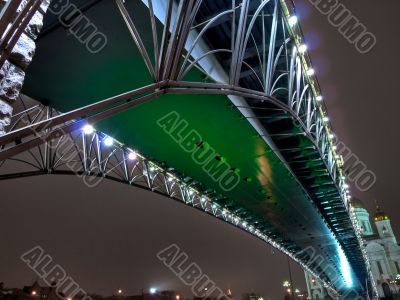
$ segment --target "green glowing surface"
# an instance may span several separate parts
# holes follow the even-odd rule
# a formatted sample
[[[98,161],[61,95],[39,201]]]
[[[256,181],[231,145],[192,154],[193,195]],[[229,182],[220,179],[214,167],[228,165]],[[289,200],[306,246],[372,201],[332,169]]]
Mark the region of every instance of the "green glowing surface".
[[[194,129],[213,148],[222,156],[231,167],[240,169],[240,182],[234,189],[224,193],[230,200],[249,211],[251,215],[259,217],[273,226],[281,234],[303,247],[315,243],[334,248],[335,243],[326,225],[318,215],[315,208],[305,196],[300,186],[280,160],[257,134],[255,130],[225,96],[207,95],[165,95],[147,103],[123,112],[96,124],[96,128],[110,135],[148,157],[166,164],[202,183],[206,186],[221,192],[219,185],[192,158],[186,151],[157,125],[157,120],[174,110],[189,123],[182,135]],[[91,103],[152,83],[151,79],[127,30],[115,7],[111,2],[103,1],[85,13],[108,38],[108,45],[98,54],[92,54],[63,28],[58,27],[48,32],[39,39],[37,52],[34,60],[28,71],[24,88],[25,93],[64,112]],[[200,72],[193,71],[186,80],[202,81]],[[134,11],[137,16],[147,13],[139,4]],[[137,27],[142,30],[149,28],[149,24],[144,21]],[[145,43],[151,45],[151,36],[147,33]]]

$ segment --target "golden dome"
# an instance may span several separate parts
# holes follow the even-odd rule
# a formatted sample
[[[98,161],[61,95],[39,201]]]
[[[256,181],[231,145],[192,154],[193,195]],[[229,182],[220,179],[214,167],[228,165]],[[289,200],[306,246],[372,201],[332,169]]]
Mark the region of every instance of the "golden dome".
[[[351,200],[351,205],[355,208],[361,208],[365,209],[365,207],[362,201],[359,199],[353,197]]]
[[[378,221],[389,220],[389,218],[387,214],[385,212],[381,211],[379,206],[377,204],[376,209],[376,213],[374,215],[374,221]]]

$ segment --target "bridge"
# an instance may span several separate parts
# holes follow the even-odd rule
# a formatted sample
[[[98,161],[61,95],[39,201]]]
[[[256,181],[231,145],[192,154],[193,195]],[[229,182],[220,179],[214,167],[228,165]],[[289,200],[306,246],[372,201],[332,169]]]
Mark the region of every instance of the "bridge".
[[[44,15],[44,25],[39,36],[33,36],[37,46],[36,52],[24,74],[24,83],[21,93],[13,102],[13,113],[0,140],[0,180],[48,174],[70,174],[82,177],[88,185],[95,185],[103,177],[164,195],[223,220],[279,249],[294,260],[323,284],[334,295],[351,299],[376,295],[376,289],[351,203],[348,189],[342,169],[343,159],[335,152],[334,137],[322,95],[292,1],[279,0],[95,0],[53,1],[48,9],[48,1],[27,1],[9,0],[1,13],[0,30],[4,34],[0,46],[2,67],[25,57],[23,51],[14,51],[21,41],[38,15]]]

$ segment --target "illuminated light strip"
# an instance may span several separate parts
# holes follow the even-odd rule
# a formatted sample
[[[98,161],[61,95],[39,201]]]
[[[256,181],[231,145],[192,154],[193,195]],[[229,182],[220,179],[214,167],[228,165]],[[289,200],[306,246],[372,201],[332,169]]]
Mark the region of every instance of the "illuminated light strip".
[[[314,80],[310,78],[315,73],[313,68],[308,67],[312,62],[308,63],[305,57],[307,46],[301,43],[304,39],[300,34],[295,33],[293,27],[294,27],[293,20],[295,18],[297,24],[297,18],[295,15],[291,15],[287,6],[284,0],[281,0],[281,5],[286,19],[289,25],[288,30],[294,41],[299,51],[304,71],[307,70],[308,80],[313,91],[314,96],[317,102],[322,102],[323,98],[321,94],[321,89],[318,83]],[[334,159],[338,168],[338,173],[342,176],[343,172],[341,169],[342,165],[340,158],[336,153],[333,147],[332,139],[329,139],[328,143]],[[332,131],[329,125],[328,121],[326,119],[324,128],[328,136],[330,136]],[[324,117],[325,113],[322,109],[320,105],[319,107],[320,116]],[[315,86],[318,85],[318,92]],[[324,110],[326,111],[326,107]]]
[[[328,126],[328,122],[326,122],[324,127],[329,139],[329,145],[333,154],[336,162],[338,172],[340,177],[339,186],[342,191],[340,194],[343,202],[346,208],[348,207],[346,204],[351,198],[349,191],[342,192],[347,189],[343,187],[347,184],[344,182],[343,169],[342,171],[343,164],[343,160],[340,156],[336,155],[336,153],[332,146],[333,146],[332,141],[334,137],[329,127]],[[363,255],[367,271],[369,275],[371,284],[375,294],[377,297],[378,293],[377,288],[372,274],[371,267],[369,260],[366,254],[366,252],[359,227],[358,221],[351,215],[350,218],[360,248]],[[308,78],[316,100],[320,103],[323,99],[321,94],[319,84],[309,78]],[[283,9],[284,15],[289,25],[290,25],[290,21],[291,15],[285,1],[281,0],[281,5]],[[293,30],[293,26],[289,26],[288,30],[298,48],[299,48],[301,44],[297,34]],[[307,62],[303,54],[301,56],[303,67],[306,71]],[[324,116],[321,106],[319,108],[321,116]],[[318,84],[319,93],[315,87],[316,84]],[[296,22],[297,24],[297,17]]]
[[[315,98],[320,96],[320,93],[316,93],[315,86],[315,82],[309,78],[308,79],[311,83]],[[343,174],[342,173],[342,171],[340,167],[338,162],[339,160],[337,156],[338,155],[333,155],[334,159],[338,161],[336,161],[336,165],[339,175]],[[305,55],[301,56],[300,56],[302,60],[304,70],[306,70],[305,66],[307,66]],[[323,111],[321,106],[320,105],[316,107],[319,107],[320,112],[319,117],[320,117],[324,116],[325,112]],[[328,135],[330,134],[330,129],[327,123],[324,127],[325,130]],[[347,194],[342,195],[342,199],[344,203],[347,203],[344,201],[349,199],[346,195]],[[294,34],[294,39],[295,43],[298,43],[298,37]],[[340,188],[343,184],[343,180],[339,182],[339,186]],[[328,146],[332,149],[332,142],[328,143]],[[153,163],[148,163],[153,167],[154,171],[157,168],[153,166]],[[289,31],[293,36],[293,32],[290,31],[290,28]],[[335,150],[331,150],[333,151],[331,152],[335,154]],[[161,170],[163,169],[159,167],[158,167],[156,167]],[[284,7],[286,7],[286,4],[284,4]]]
[[[119,148],[125,152],[130,153],[134,153],[136,158],[140,158],[143,160],[147,161],[150,166],[151,171],[156,171],[164,172],[167,181],[180,187],[182,191],[182,201],[187,205],[192,204],[193,207],[201,208],[204,212],[209,213],[216,217],[241,229],[264,241],[288,256],[299,264],[304,269],[323,284],[324,287],[331,290],[337,295],[339,294],[332,285],[327,283],[318,275],[314,272],[304,263],[296,258],[292,252],[286,250],[283,246],[276,242],[256,228],[257,224],[252,224],[236,215],[236,214],[223,207],[217,203],[214,203],[212,199],[204,194],[200,191],[183,183],[183,181],[175,175],[168,172],[156,163],[148,160],[142,155],[125,146],[125,145],[112,137],[113,143],[112,147]],[[88,135],[96,134],[104,140],[104,138],[109,136],[101,132],[96,131],[92,126],[92,130],[87,130],[86,124],[82,129],[83,134]],[[198,199],[201,205],[199,206],[193,201]],[[211,204],[211,210],[209,209],[207,204]],[[190,199],[185,199],[185,195],[190,197]],[[129,154],[127,158],[129,160]]]
[[[373,290],[376,296],[379,296],[378,292],[372,272],[371,264],[367,255],[366,249],[364,246],[364,242],[362,238],[360,227],[360,226],[356,217],[353,206],[351,204],[349,205],[351,214],[350,215],[350,219],[355,230],[356,236],[358,240],[360,248],[362,252],[366,266],[367,272],[370,277]]]
[[[347,287],[352,287],[353,283],[351,273],[351,268],[347,258],[342,248],[340,246],[339,251],[339,258],[341,266],[342,274],[344,278],[345,284],[346,282]]]

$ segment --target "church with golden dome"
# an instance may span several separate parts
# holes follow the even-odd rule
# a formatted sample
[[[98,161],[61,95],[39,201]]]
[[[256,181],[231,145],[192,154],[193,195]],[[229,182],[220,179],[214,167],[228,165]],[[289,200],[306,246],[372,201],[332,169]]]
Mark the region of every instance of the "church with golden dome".
[[[369,213],[362,202],[358,199],[353,198],[351,202],[355,213],[362,230],[363,238],[365,242],[366,250],[371,264],[371,268],[376,285],[378,289],[379,296],[385,299],[392,299],[393,295],[400,293],[400,286],[396,284],[400,278],[400,247],[392,228],[389,216],[376,204],[376,211],[371,219]]]
[[[366,250],[371,266],[371,270],[373,275],[380,299],[394,300],[400,298],[400,247],[392,228],[390,221],[389,215],[382,211],[380,207],[376,204],[376,211],[371,219],[368,211],[360,199],[352,198],[351,203],[355,214],[362,231],[362,235],[365,245]],[[315,300],[336,299],[328,294],[328,292],[319,281],[315,279],[312,275],[305,271],[306,280],[309,297],[309,299]]]

